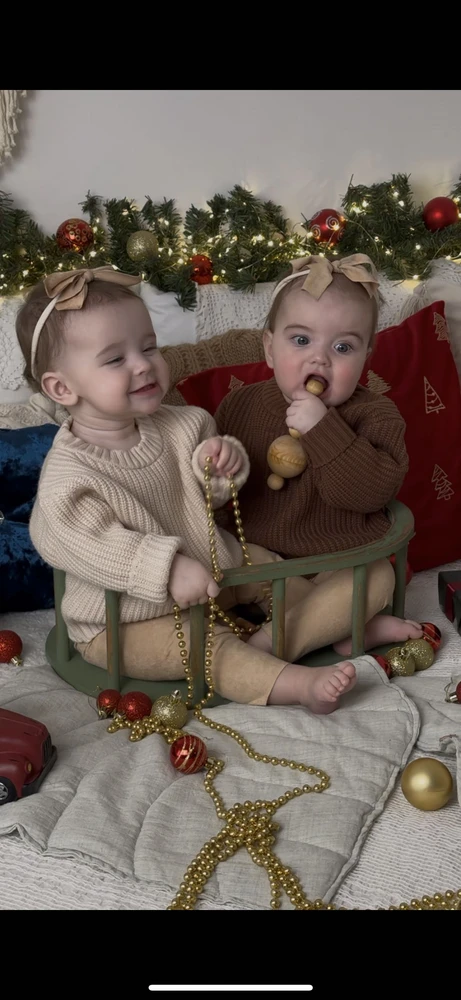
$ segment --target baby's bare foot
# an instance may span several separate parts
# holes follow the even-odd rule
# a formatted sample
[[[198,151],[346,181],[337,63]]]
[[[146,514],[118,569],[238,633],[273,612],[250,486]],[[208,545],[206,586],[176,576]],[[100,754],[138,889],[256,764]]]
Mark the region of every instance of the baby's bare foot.
[[[391,642],[404,642],[409,639],[421,638],[423,633],[421,625],[415,621],[403,619],[388,615],[377,615],[366,624],[364,640],[365,650]],[[352,649],[352,639],[348,638],[334,644],[335,651],[343,655],[351,655]]]
[[[356,682],[356,671],[354,665],[348,661],[329,666],[309,668],[289,663],[280,674],[275,683],[268,700],[268,704],[301,704],[307,707],[315,714],[329,714],[339,707],[339,697],[352,689]]]

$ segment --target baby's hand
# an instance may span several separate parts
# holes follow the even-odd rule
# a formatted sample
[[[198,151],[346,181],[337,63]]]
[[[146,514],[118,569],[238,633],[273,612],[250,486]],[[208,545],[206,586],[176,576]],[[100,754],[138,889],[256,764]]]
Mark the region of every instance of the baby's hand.
[[[205,604],[209,597],[217,597],[220,589],[209,570],[198,561],[178,553],[172,561],[168,585],[168,589],[174,601],[183,609],[195,604]]]
[[[228,441],[218,436],[205,440],[200,450],[198,456],[198,462],[201,469],[204,470],[207,456],[212,458],[211,469],[213,475],[221,477],[236,475],[240,470],[242,466],[242,456],[235,446]]]
[[[327,408],[320,398],[311,393],[307,392],[300,398],[293,400],[287,410],[286,417],[287,426],[296,430],[301,434],[305,434],[317,424],[327,412]]]

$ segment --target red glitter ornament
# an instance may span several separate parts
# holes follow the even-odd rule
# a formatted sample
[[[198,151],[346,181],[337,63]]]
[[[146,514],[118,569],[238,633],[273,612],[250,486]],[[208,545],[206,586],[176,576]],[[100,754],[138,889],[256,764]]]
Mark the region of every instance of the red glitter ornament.
[[[319,243],[328,243],[331,247],[338,243],[343,236],[346,222],[345,218],[335,210],[327,208],[319,211],[310,219],[309,226],[313,239]]]
[[[206,762],[208,757],[208,752],[205,743],[198,737],[194,735],[186,734],[179,737],[172,745],[170,751],[170,760],[173,766],[177,770],[184,774],[193,774],[200,770]]]
[[[435,653],[439,648],[442,641],[442,637],[440,629],[435,624],[428,622],[420,622],[423,632],[423,637],[432,647]]]
[[[17,666],[22,662],[20,655],[23,648],[23,644],[21,639],[13,630],[0,630],[0,663],[11,663]]]
[[[94,241],[94,234],[90,225],[84,220],[72,218],[64,221],[59,227],[56,233],[56,241],[60,249],[67,251],[72,250],[80,253],[90,247]]]
[[[112,715],[117,709],[122,696],[120,692],[115,689],[105,689],[98,694],[96,705],[97,705],[98,715],[102,719]]]
[[[117,714],[124,716],[129,721],[133,722],[141,719],[150,714],[152,706],[152,700],[147,694],[137,691],[133,691],[122,696],[117,706]]]
[[[212,282],[213,276],[213,266],[211,260],[205,255],[198,254],[191,257],[190,262],[193,266],[191,275],[191,279],[198,284],[207,284]]]

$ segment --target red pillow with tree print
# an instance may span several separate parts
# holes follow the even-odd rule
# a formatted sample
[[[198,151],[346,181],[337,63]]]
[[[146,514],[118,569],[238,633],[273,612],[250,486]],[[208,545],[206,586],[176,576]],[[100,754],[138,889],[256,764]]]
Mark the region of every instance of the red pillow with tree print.
[[[409,457],[409,470],[398,498],[413,511],[416,535],[409,545],[409,562],[416,572],[461,558],[461,396],[459,378],[449,344],[443,302],[436,302],[405,320],[400,325],[381,331],[378,335],[375,349],[364,369],[360,382],[371,390],[388,395],[395,403],[406,422],[406,445]]]
[[[228,393],[245,385],[251,384],[266,380],[273,376],[273,372],[264,361],[253,363],[247,363],[239,365],[215,367],[192,375],[178,383],[177,387],[187,404],[196,406],[206,410],[213,416],[221,402]]]

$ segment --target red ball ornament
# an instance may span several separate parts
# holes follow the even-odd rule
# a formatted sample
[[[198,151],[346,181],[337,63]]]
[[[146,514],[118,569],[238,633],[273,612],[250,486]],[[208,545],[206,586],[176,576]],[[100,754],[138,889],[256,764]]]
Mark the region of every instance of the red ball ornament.
[[[425,206],[423,212],[423,219],[426,226],[430,231],[436,231],[459,221],[458,207],[451,197],[437,197],[430,200]]]
[[[118,707],[121,697],[121,693],[115,689],[105,689],[98,694],[96,705],[97,705],[98,717],[102,719],[112,715]]]
[[[198,284],[207,284],[212,282],[213,276],[213,266],[211,260],[205,255],[198,254],[190,258],[190,262],[193,266],[191,275],[191,279]]]
[[[122,715],[129,721],[133,722],[143,718],[149,715],[152,707],[152,700],[147,694],[137,691],[126,693],[121,697],[117,706],[117,714]]]
[[[23,647],[22,639],[12,630],[0,630],[0,663],[11,663],[15,665],[20,665],[22,661],[20,657]]]
[[[179,737],[172,745],[170,751],[170,760],[175,769],[185,774],[191,774],[195,773],[201,769],[207,761],[208,755],[207,749],[205,744],[198,736],[187,734]]]
[[[456,690],[457,701],[461,703],[461,683],[460,681],[457,685]]]
[[[385,672],[389,679],[392,677],[392,667],[389,665],[384,657],[380,655],[375,655],[374,657],[375,659]]]
[[[340,241],[344,233],[346,219],[335,210],[331,209],[323,209],[315,214],[311,219],[309,223],[309,227],[313,238],[317,243],[327,243],[332,247]]]
[[[435,624],[428,622],[420,622],[423,632],[423,637],[432,647],[435,653],[439,648],[442,641],[442,637],[440,629]]]
[[[72,250],[80,253],[90,247],[94,240],[94,234],[92,228],[86,221],[73,218],[65,221],[59,226],[56,235],[56,241],[60,249],[67,251]]]

